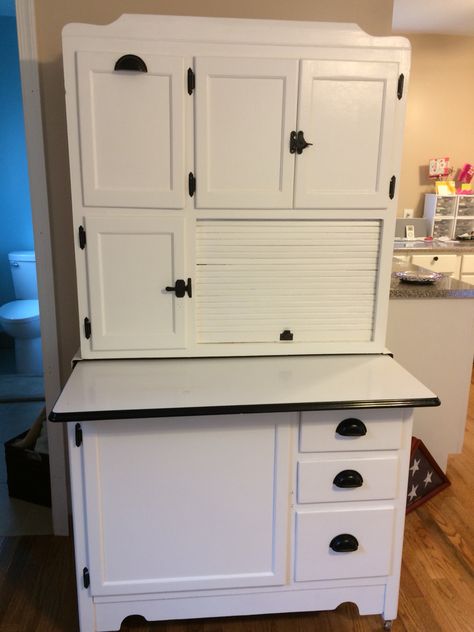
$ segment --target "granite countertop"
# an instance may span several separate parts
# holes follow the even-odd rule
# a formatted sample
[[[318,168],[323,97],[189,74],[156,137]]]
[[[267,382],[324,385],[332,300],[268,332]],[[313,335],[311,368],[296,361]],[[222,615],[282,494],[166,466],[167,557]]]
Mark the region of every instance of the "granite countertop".
[[[447,275],[432,284],[423,285],[419,284],[412,284],[400,281],[393,273],[410,270],[416,271],[421,269],[420,267],[401,262],[397,262],[394,258],[392,269],[392,276],[390,292],[390,299],[396,299],[443,298],[474,298],[474,285],[468,284],[452,278]]]
[[[414,241],[395,240],[394,251],[397,254],[405,254],[439,252],[460,254],[469,253],[474,253],[474,240],[458,241],[442,241],[434,239],[425,241],[421,237],[421,239]]]

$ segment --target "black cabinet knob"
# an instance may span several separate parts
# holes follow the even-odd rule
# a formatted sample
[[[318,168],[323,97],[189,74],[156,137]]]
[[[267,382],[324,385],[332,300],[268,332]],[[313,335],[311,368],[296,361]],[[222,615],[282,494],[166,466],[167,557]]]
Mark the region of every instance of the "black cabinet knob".
[[[348,436],[352,437],[359,436],[363,436],[367,434],[367,429],[364,423],[360,419],[354,418],[348,418],[341,421],[338,425],[336,429],[336,434],[343,436]]]
[[[353,552],[357,550],[359,545],[358,541],[356,537],[350,534],[339,534],[332,539],[329,545],[332,550],[336,552]]]
[[[361,474],[357,471],[348,469],[349,470],[344,470],[338,473],[334,479],[333,483],[336,487],[345,489],[350,488],[357,488],[363,486],[363,478]]]
[[[435,262],[439,260],[439,257],[438,256],[434,256],[433,259],[434,263]]]

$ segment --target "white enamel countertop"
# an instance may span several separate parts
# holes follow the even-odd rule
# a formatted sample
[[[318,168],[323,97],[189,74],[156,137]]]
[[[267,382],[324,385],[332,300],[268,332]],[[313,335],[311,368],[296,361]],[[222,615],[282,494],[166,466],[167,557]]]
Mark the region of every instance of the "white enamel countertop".
[[[317,410],[345,408],[437,406],[439,401],[433,393],[387,355],[333,355],[329,356],[301,356],[233,358],[152,359],[136,360],[86,360],[78,362],[50,416],[51,421],[79,421],[98,419],[110,419],[255,412],[272,412],[294,410]]]

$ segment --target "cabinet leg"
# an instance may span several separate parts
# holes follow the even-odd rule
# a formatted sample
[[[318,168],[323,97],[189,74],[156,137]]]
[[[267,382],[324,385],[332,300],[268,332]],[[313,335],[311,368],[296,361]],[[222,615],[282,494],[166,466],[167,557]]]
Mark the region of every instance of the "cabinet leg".
[[[383,624],[383,629],[384,631],[388,631],[392,630],[393,622],[393,620],[385,620]]]

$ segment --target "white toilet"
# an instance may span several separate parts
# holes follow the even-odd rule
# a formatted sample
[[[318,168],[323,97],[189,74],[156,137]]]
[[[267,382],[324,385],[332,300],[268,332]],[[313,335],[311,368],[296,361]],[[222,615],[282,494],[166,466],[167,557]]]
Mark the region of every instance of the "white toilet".
[[[16,300],[5,304],[0,309],[0,323],[5,332],[14,338],[15,348],[16,367],[18,373],[36,375],[41,375],[43,371],[41,345],[39,307],[37,296],[36,265],[34,251],[17,251],[8,254]]]

